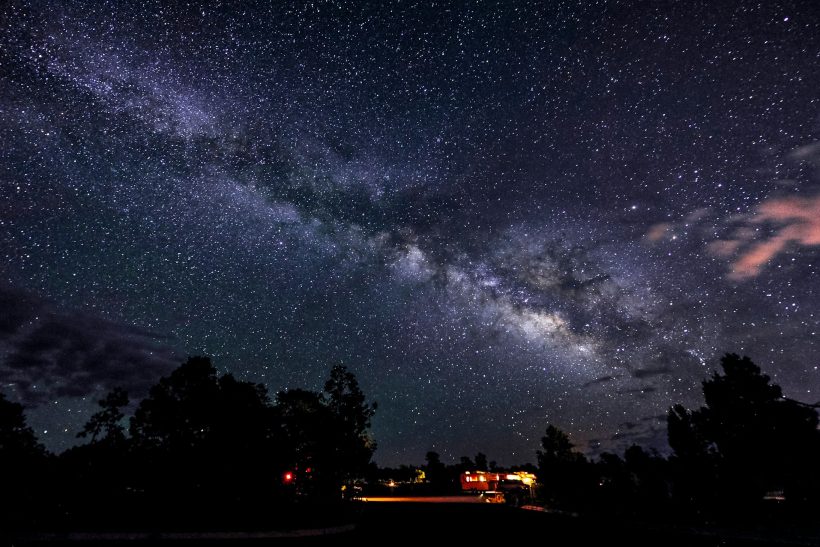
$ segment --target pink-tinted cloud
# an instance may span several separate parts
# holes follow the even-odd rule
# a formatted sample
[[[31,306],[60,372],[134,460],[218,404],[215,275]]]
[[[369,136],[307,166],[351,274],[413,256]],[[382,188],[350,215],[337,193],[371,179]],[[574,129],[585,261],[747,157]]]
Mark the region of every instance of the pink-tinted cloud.
[[[672,232],[673,227],[672,223],[664,222],[663,223],[659,223],[652,226],[650,228],[646,235],[647,239],[653,242],[659,241],[665,238],[668,232]]]
[[[755,277],[773,260],[782,253],[801,246],[820,246],[820,195],[808,197],[775,197],[764,201],[750,213],[737,215],[723,219],[701,220],[709,215],[707,210],[698,210],[676,223],[662,222],[651,226],[644,237],[650,242],[655,243],[676,239],[678,234],[686,234],[693,231],[708,239],[713,236],[717,227],[727,225],[733,228],[728,238],[711,241],[706,247],[712,255],[730,260],[730,270],[726,277],[735,280],[743,280]]]
[[[763,202],[746,221],[750,224],[772,223],[777,227],[773,234],[759,241],[755,241],[750,230],[739,231],[735,235],[736,239],[714,242],[709,249],[716,255],[725,256],[734,254],[735,249],[741,249],[732,264],[732,270],[729,275],[730,279],[741,280],[751,278],[759,274],[767,263],[789,248],[795,245],[811,246],[820,245],[820,195],[806,198],[798,197],[773,198]]]
[[[733,256],[739,249],[743,245],[743,241],[738,239],[731,239],[727,240],[718,240],[710,243],[708,246],[709,251],[716,256],[725,257]]]

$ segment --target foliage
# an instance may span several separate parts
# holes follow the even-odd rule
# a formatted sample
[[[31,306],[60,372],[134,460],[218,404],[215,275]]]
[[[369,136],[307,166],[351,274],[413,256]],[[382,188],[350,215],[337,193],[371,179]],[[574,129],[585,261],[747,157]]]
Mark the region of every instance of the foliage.
[[[332,368],[328,379],[325,383],[323,401],[330,413],[330,442],[333,452],[334,466],[339,472],[339,478],[343,480],[362,475],[370,461],[377,445],[369,434],[369,428],[377,407],[376,403],[368,404],[355,376],[342,365],[337,365]]]
[[[450,487],[452,482],[449,478],[445,464],[441,461],[440,456],[436,451],[427,451],[425,458],[426,462],[425,469],[425,475],[432,488],[433,492],[438,493],[445,492]]]
[[[119,444],[125,442],[125,429],[122,424],[125,414],[121,409],[129,404],[128,392],[120,388],[116,388],[99,401],[101,410],[91,416],[89,420],[77,436],[81,438],[90,436],[92,443],[102,441],[115,444]]]
[[[38,442],[32,429],[27,425],[22,405],[9,401],[0,392],[0,481],[2,493],[0,497],[0,542],[4,531],[16,526],[33,517],[32,508],[37,504],[46,458],[45,448]]]
[[[481,452],[446,466],[437,452],[427,452],[425,466],[378,470],[371,461],[375,446],[369,430],[377,405],[368,403],[354,375],[340,364],[332,368],[322,392],[296,389],[280,391],[272,403],[264,386],[220,375],[207,357],[192,357],[155,385],[137,407],[127,433],[123,425],[129,395],[119,388],[106,395],[79,435],[90,441],[50,459],[25,420],[22,407],[0,395],[0,464],[4,486],[0,515],[25,523],[41,517],[70,522],[85,513],[88,523],[116,521],[130,517],[156,523],[161,514],[176,524],[214,522],[226,516],[270,515],[274,508],[297,501],[340,500],[343,486],[347,491],[366,476],[388,492],[457,493],[461,471],[501,470]],[[811,516],[819,503],[820,483],[816,463],[820,458],[820,438],[817,412],[809,406],[783,397],[782,390],[749,359],[729,353],[721,359],[722,373],[715,372],[703,382],[704,406],[694,410],[672,405],[667,416],[668,436],[673,455],[667,460],[634,444],[621,456],[605,453],[592,462],[579,453],[566,433],[548,423],[537,454],[541,501],[551,507],[612,517],[710,519],[764,514],[763,494],[783,490],[788,506]],[[513,470],[537,470],[528,464]]]
[[[721,360],[723,374],[715,372],[703,384],[705,406],[691,412],[678,405],[670,409],[668,420],[670,443],[683,476],[678,482],[684,491],[691,490],[692,482],[704,492],[703,479],[710,479],[717,502],[729,501],[739,507],[758,502],[769,491],[785,491],[792,501],[805,500],[810,496],[806,489],[807,484],[816,484],[815,464],[818,453],[817,413],[811,408],[784,397],[781,389],[747,357],[727,353]]]
[[[0,469],[10,469],[11,463],[44,455],[44,449],[37,439],[32,429],[27,425],[22,405],[7,400],[4,395],[0,392]]]
[[[542,486],[542,495],[546,501],[552,505],[573,509],[577,508],[589,485],[589,475],[586,465],[586,460],[582,454],[573,450],[574,447],[567,434],[549,423],[541,440],[542,450],[537,451],[539,475]]]

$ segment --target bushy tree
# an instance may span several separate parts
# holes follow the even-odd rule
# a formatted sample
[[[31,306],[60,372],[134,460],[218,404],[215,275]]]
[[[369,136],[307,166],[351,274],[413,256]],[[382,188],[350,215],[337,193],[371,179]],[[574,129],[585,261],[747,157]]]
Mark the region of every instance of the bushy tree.
[[[715,372],[703,384],[705,406],[691,412],[678,405],[669,410],[668,421],[669,442],[685,475],[678,483],[682,491],[691,491],[693,482],[701,490],[710,490],[721,499],[733,502],[738,508],[761,499],[768,490],[785,490],[792,501],[807,498],[816,486],[816,459],[818,455],[818,416],[814,410],[784,397],[781,389],[747,357],[727,353],[721,360],[722,373]],[[712,485],[700,484],[708,480]]]
[[[27,424],[22,405],[9,401],[0,392],[0,485],[0,541],[4,532],[22,524],[32,516],[30,508],[36,503],[41,484],[46,454],[44,447],[39,443],[33,431]]]
[[[195,526],[226,522],[261,522],[272,514],[275,503],[294,501],[293,481],[283,485],[284,472],[288,470],[306,485],[299,493],[332,496],[338,500],[343,482],[373,472],[370,462],[375,445],[368,430],[377,405],[368,403],[354,375],[340,365],[332,369],[323,393],[296,389],[280,393],[274,406],[263,385],[240,381],[229,374],[220,375],[207,357],[191,357],[154,386],[136,408],[127,435],[122,423],[129,396],[118,388],[99,400],[100,410],[92,415],[78,436],[91,441],[67,450],[51,461],[25,421],[22,407],[0,395],[0,535],[6,528],[7,517],[22,523],[21,511],[33,519],[42,517],[47,511],[65,524],[85,527],[99,524],[133,526]],[[36,481],[49,485],[48,495],[43,495]],[[33,511],[25,500],[40,503]]]
[[[129,404],[128,392],[120,388],[116,388],[98,402],[101,410],[93,414],[82,430],[77,434],[78,438],[90,437],[91,443],[104,442],[111,444],[122,444],[125,440],[125,429],[122,423],[125,415],[121,409]]]
[[[282,425],[289,469],[294,472],[299,491],[333,497],[338,495],[343,484],[368,474],[372,455],[376,446],[369,432],[371,419],[376,409],[376,403],[369,404],[360,388],[356,377],[342,365],[332,367],[322,393],[298,389],[286,390],[277,394],[276,411]]]
[[[424,466],[426,478],[430,485],[433,492],[438,493],[445,492],[450,485],[446,465],[441,461],[439,453],[432,451],[428,451],[425,456],[426,465]]]
[[[186,452],[202,447],[211,435],[218,418],[219,385],[216,370],[208,357],[191,357],[167,377],[162,378],[157,384],[150,389],[148,397],[140,403],[130,423],[130,433],[137,447],[144,449],[152,449],[169,453],[181,451]]]
[[[541,441],[542,450],[537,451],[538,467],[539,471],[538,475],[541,485],[541,492],[546,501],[553,505],[576,509],[581,502],[588,485],[590,476],[587,467],[587,462],[583,455],[575,450],[567,434],[553,425],[549,424]]]
[[[377,407],[376,403],[368,404],[354,374],[341,365],[337,365],[332,368],[324,387],[324,400],[331,414],[332,424],[331,430],[336,460],[342,479],[361,476],[368,466],[377,445],[370,434],[369,429]]]
[[[583,460],[583,455],[573,450],[574,446],[571,442],[567,434],[550,423],[546,429],[545,434],[541,440],[542,449],[537,452],[539,468],[545,468],[556,464],[571,463]]]
[[[335,466],[333,449],[330,445],[332,437],[331,429],[333,425],[331,413],[325,404],[320,393],[301,389],[292,389],[277,393],[276,408],[278,419],[282,427],[284,459],[287,471],[293,473],[301,491],[309,493],[314,490],[322,490],[326,482],[331,484],[328,489],[333,488],[334,475],[331,471]]]
[[[209,358],[192,357],[153,387],[138,407],[131,421],[130,428],[134,448],[143,466],[144,480],[153,492],[163,493],[169,500],[181,493],[201,502],[214,498],[225,502],[231,499],[244,499],[270,489],[277,484],[279,472],[277,455],[278,427],[264,386],[236,380],[231,374],[219,377]]]
[[[27,424],[22,405],[7,400],[4,395],[0,392],[0,469],[9,470],[13,469],[12,465],[23,460],[40,457],[45,454],[45,450],[36,437],[33,431]]]

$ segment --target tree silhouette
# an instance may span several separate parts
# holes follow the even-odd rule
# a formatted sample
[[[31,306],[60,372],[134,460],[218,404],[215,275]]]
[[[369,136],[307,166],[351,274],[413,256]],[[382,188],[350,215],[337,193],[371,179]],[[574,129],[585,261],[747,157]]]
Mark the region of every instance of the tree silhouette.
[[[368,404],[355,376],[342,365],[337,365],[332,368],[324,387],[325,394],[324,400],[331,414],[332,423],[331,432],[336,461],[339,474],[339,479],[343,480],[362,475],[371,459],[376,446],[369,432],[371,421],[377,407],[376,403]]]
[[[219,398],[219,385],[217,379],[217,372],[207,357],[191,357],[167,377],[161,379],[149,392],[149,396],[140,403],[130,423],[130,431],[136,445],[141,448],[159,450],[164,452],[187,451],[202,446],[216,423],[218,411],[215,404]]]
[[[43,447],[38,441],[32,429],[27,425],[22,405],[7,400],[1,392],[0,394],[0,469],[11,469],[8,464],[15,462],[44,455],[45,451]]]
[[[119,388],[99,400],[100,410],[93,414],[77,437],[90,439],[89,443],[70,448],[51,461],[25,421],[22,406],[0,397],[0,535],[7,528],[7,518],[23,523],[26,519],[44,518],[46,504],[54,521],[66,526],[95,527],[102,523],[115,526],[210,526],[222,522],[261,522],[296,499],[294,492],[307,495],[299,501],[324,496],[339,501],[342,484],[374,472],[370,463],[375,446],[368,430],[377,405],[368,403],[354,375],[342,366],[333,367],[321,393],[297,389],[279,393],[274,406],[263,385],[240,381],[229,374],[220,376],[207,357],[191,357],[150,389],[131,417],[128,437],[122,423],[129,396]],[[48,495],[39,487],[48,484]],[[35,499],[41,505],[32,510]]]
[[[128,392],[120,388],[116,388],[99,401],[101,410],[93,414],[82,430],[76,435],[81,438],[90,436],[92,444],[102,439],[106,442],[114,444],[121,444],[125,439],[125,429],[122,424],[125,414],[121,409],[129,404]]]
[[[716,481],[711,487],[721,499],[733,502],[739,510],[751,503],[759,501],[768,490],[785,490],[792,501],[808,498],[813,487],[807,489],[808,484],[816,484],[816,459],[818,455],[818,415],[813,409],[783,397],[782,390],[747,357],[727,353],[721,360],[723,374],[715,372],[703,384],[705,406],[690,412],[679,406],[671,408],[668,416],[669,440],[677,459],[690,470],[696,470],[702,477]],[[710,464],[714,470],[713,476],[709,475]]]
[[[484,453],[478,452],[474,458],[474,462],[476,470],[483,471],[487,471],[489,468],[488,464],[487,457]]]
[[[625,450],[624,459],[625,466],[630,475],[631,487],[631,498],[630,503],[636,510],[645,515],[659,512],[665,507],[669,500],[669,490],[666,478],[666,461],[656,453],[650,453],[640,446],[632,445]]]
[[[132,441],[142,467],[143,481],[152,494],[170,503],[180,503],[182,497],[193,507],[224,507],[229,500],[238,506],[276,485],[281,459],[277,450],[278,426],[264,386],[235,380],[230,374],[219,378],[210,360],[204,357],[191,357],[167,377],[161,379],[138,406],[130,425]]]
[[[568,435],[550,423],[541,440],[542,450],[537,451],[539,478],[543,486],[542,491],[547,501],[554,505],[572,508],[576,508],[581,501],[588,482],[586,466],[586,460],[583,455],[573,450],[574,446],[570,441]]]
[[[334,467],[333,450],[330,445],[333,420],[330,411],[324,403],[320,393],[301,389],[293,389],[277,393],[276,402],[276,410],[282,427],[283,435],[284,461],[289,472],[295,473],[296,480],[302,492],[307,493],[333,488],[334,473],[328,470]]]
[[[58,459],[58,480],[61,485],[57,493],[63,505],[70,508],[74,515],[82,519],[112,522],[122,513],[130,477],[124,470],[133,468],[129,459],[129,444],[122,422],[125,416],[122,410],[129,402],[127,393],[118,387],[97,402],[101,409],[92,415],[81,431],[77,434],[78,438],[91,437],[88,444],[73,447],[63,452]]]
[[[277,393],[276,410],[282,426],[286,456],[289,468],[295,475],[300,492],[328,497],[336,497],[345,483],[368,475],[370,461],[376,445],[369,433],[370,421],[376,410],[376,403],[368,404],[355,376],[342,365],[332,367],[322,394],[297,388]]]
[[[467,456],[461,456],[459,460],[459,464],[458,465],[461,472],[470,471],[476,470],[476,466],[472,460]]]
[[[679,404],[670,408],[667,417],[667,427],[668,439],[670,446],[678,457],[691,461],[706,458],[710,453],[710,443],[704,436],[704,432],[697,422],[699,415],[695,415]]]
[[[581,454],[574,451],[574,447],[566,433],[565,433],[551,424],[546,427],[545,435],[541,440],[542,449],[537,452],[539,467],[547,467],[555,464],[576,462],[584,458]]]
[[[0,496],[0,541],[4,532],[22,524],[32,516],[31,508],[35,506],[41,489],[42,469],[46,454],[44,447],[38,442],[32,429],[27,425],[22,405],[7,400],[0,392],[0,484],[2,484]]]
[[[448,479],[446,466],[441,462],[440,455],[434,451],[428,451],[425,456],[426,463],[425,470],[426,477],[431,487],[434,492],[441,492],[447,489],[448,485]]]

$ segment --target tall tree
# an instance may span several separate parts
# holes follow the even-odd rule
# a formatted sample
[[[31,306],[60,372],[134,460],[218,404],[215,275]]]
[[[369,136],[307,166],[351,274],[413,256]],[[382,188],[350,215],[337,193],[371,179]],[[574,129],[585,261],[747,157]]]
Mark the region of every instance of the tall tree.
[[[44,484],[44,467],[46,451],[38,441],[32,429],[27,425],[22,405],[9,401],[0,392],[0,485],[0,539],[8,531],[23,524],[26,519],[36,514],[37,509],[42,509],[43,498],[40,491]]]
[[[332,438],[333,417],[325,404],[320,393],[301,389],[291,389],[277,393],[276,408],[283,432],[284,461],[289,472],[293,472],[302,490],[317,488],[321,489],[321,485],[313,484],[309,481],[323,483],[326,470],[335,466]]]
[[[459,460],[458,466],[461,472],[468,471],[474,471],[476,467],[473,461],[467,456],[461,456]]]
[[[81,438],[90,436],[92,443],[102,440],[110,444],[121,444],[125,439],[125,429],[122,423],[125,416],[122,408],[128,405],[129,401],[127,392],[121,388],[116,388],[98,402],[101,410],[93,414],[77,436]]]
[[[377,407],[376,403],[368,404],[354,374],[341,365],[336,365],[331,369],[329,377],[324,386],[326,404],[331,413],[333,421],[333,434],[336,456],[342,476],[348,477],[363,473],[370,461],[376,445],[370,434],[369,428]]]
[[[567,434],[550,423],[546,428],[545,435],[541,440],[542,449],[537,452],[539,467],[547,467],[555,464],[576,462],[584,458],[581,454],[574,451],[574,446],[571,442]]]
[[[131,421],[130,430],[135,449],[141,457],[147,482],[151,482],[153,490],[172,496],[184,491],[197,502],[209,499],[245,499],[257,490],[271,488],[279,473],[276,446],[278,427],[264,386],[236,380],[230,375],[219,377],[210,360],[204,357],[192,357],[151,389],[147,398],[140,403]]]
[[[4,395],[0,392],[0,468],[8,470],[13,468],[9,466],[10,463],[35,457],[41,456],[46,452],[37,439],[32,429],[27,425],[22,405],[7,400]]]
[[[425,468],[426,477],[434,492],[442,492],[446,490],[448,486],[447,470],[438,453],[434,451],[428,451],[425,456],[426,463]]]
[[[549,424],[541,440],[542,450],[537,451],[539,471],[538,475],[542,486],[542,491],[546,500],[554,505],[569,508],[576,508],[580,502],[587,480],[586,460],[583,455],[573,450],[574,446],[569,439],[568,435],[553,425]]]
[[[704,436],[702,429],[698,423],[700,414],[694,414],[678,403],[670,408],[667,415],[667,431],[669,444],[677,456],[689,460],[701,459],[706,458],[710,451],[710,443]]]
[[[704,459],[704,454],[711,454],[719,475],[718,485],[723,497],[746,503],[760,500],[766,491],[785,489],[793,499],[807,497],[806,484],[817,484],[816,460],[818,456],[818,415],[813,409],[784,397],[781,389],[748,358],[727,353],[721,360],[722,373],[715,372],[703,384],[705,406],[689,413],[680,406],[670,409],[668,422],[670,443],[679,459],[691,463]]]
[[[276,410],[283,428],[288,462],[295,475],[300,490],[326,496],[336,496],[345,482],[366,475],[375,446],[369,431],[371,419],[375,412],[376,404],[368,404],[355,376],[342,365],[332,367],[322,394],[297,388],[277,393]]]
[[[140,403],[130,423],[130,432],[138,447],[155,449],[170,452],[178,450],[186,451],[201,446],[210,435],[218,415],[219,387],[216,370],[208,357],[191,357],[167,377],[162,378],[158,383],[150,389],[148,397]]]

